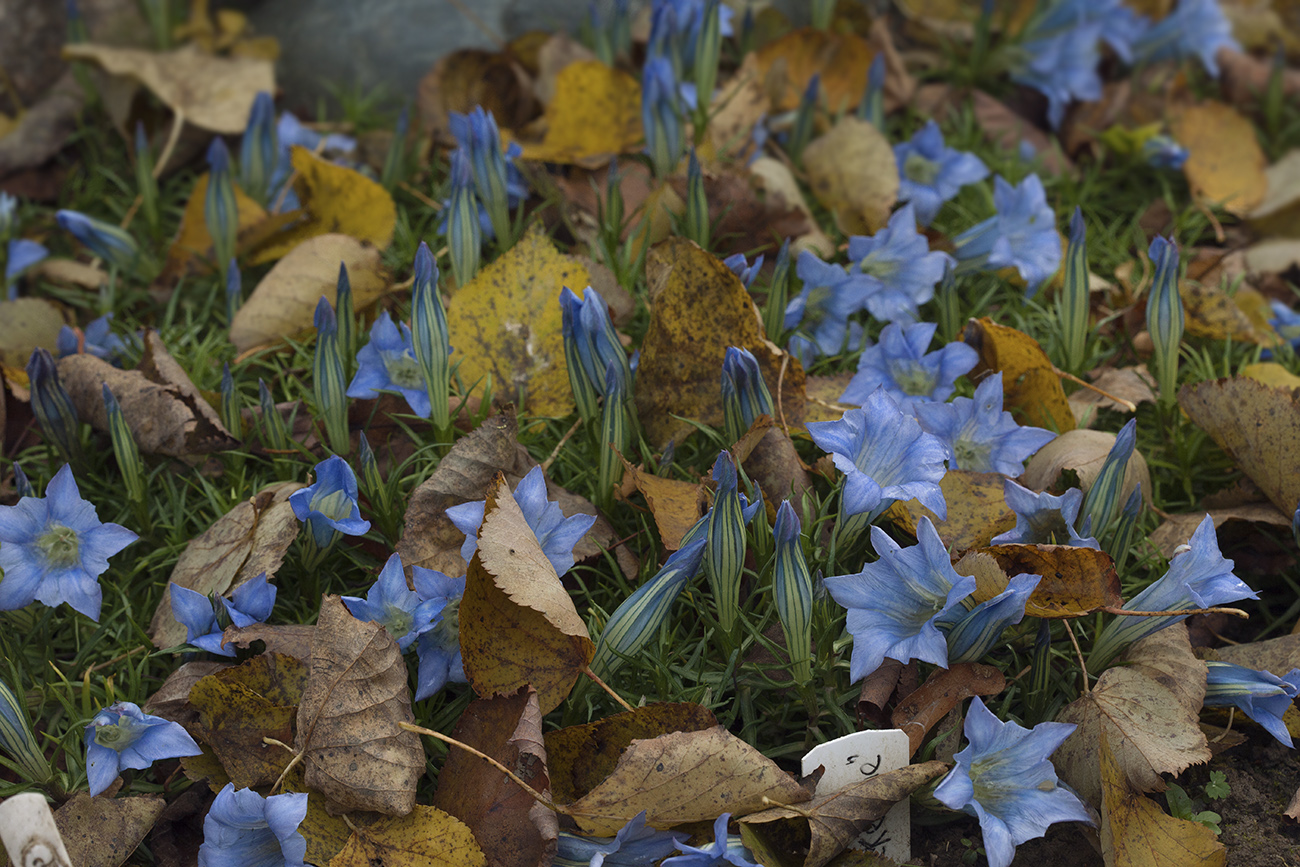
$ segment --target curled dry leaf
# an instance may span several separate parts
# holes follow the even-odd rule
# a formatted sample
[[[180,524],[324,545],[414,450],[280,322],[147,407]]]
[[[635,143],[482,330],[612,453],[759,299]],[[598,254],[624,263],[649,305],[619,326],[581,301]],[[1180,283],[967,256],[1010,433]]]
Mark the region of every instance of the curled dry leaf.
[[[395,641],[382,625],[354,619],[337,596],[326,596],[322,603],[313,642],[308,679],[298,708],[295,747],[303,756],[306,785],[326,796],[332,811],[369,810],[392,815],[406,815],[414,808],[416,784],[425,771],[425,754],[418,736],[399,727],[399,722],[414,723],[406,667]]]
[[[1042,579],[1026,604],[1026,615],[1053,619],[1067,619],[1081,617],[1107,607],[1120,607],[1123,603],[1119,578],[1112,558],[1105,552],[1091,548],[1057,545],[1006,544],[981,549],[996,561],[1003,575],[1008,578],[1020,574],[1040,575]],[[988,599],[1005,589],[1006,581],[992,585],[978,583],[991,578],[996,579],[995,574],[982,571],[977,571],[977,599]]]
[[[0,362],[9,367],[20,369],[25,367],[34,349],[41,347],[52,350],[56,347],[58,334],[64,325],[71,322],[59,306],[48,300],[36,298],[18,298],[9,300],[0,300]]]
[[[791,233],[791,255],[795,256],[806,249],[825,259],[835,256],[835,245],[817,224],[795,178],[788,167],[778,159],[763,156],[753,161],[748,167],[752,181],[766,195],[769,208],[783,207],[800,212],[806,221],[806,228],[800,233]]]
[[[1183,170],[1193,192],[1239,216],[1250,213],[1264,198],[1267,192],[1267,180],[1265,174],[1266,158],[1259,144],[1253,123],[1231,106],[1217,101],[1208,101],[1185,108],[1171,118],[1171,135],[1189,152]]]
[[[400,817],[387,817],[356,829],[341,850],[329,862],[330,867],[453,867],[486,867],[487,859],[469,828],[457,818],[434,807],[418,805],[409,813]]]
[[[891,715],[887,709],[892,699],[899,700],[915,691],[918,686],[917,677],[917,667],[914,661],[905,665],[897,660],[886,658],[882,664],[862,681],[857,707],[858,721],[869,720],[878,728],[886,728]]]
[[[1068,401],[1077,421],[1090,415],[1094,407],[1129,413],[1128,407],[1104,395],[1100,391],[1127,400],[1136,405],[1143,403],[1155,403],[1155,379],[1144,364],[1121,368],[1107,368],[1099,372],[1093,382],[1098,391],[1081,388],[1069,396]]]
[[[463,750],[452,747],[440,772],[432,804],[465,824],[493,867],[548,867],[555,858],[559,824],[556,815],[495,768]],[[548,795],[550,788],[547,765],[547,753],[542,739],[541,718],[536,691],[526,684],[513,694],[472,701],[462,714],[450,736],[509,767],[535,791]]]
[[[732,448],[734,457],[741,462],[747,475],[759,485],[769,502],[778,503],[787,498],[797,502],[811,489],[812,483],[807,468],[798,454],[790,436],[771,416],[764,415],[756,418],[750,429]]]
[[[1005,689],[1006,683],[1002,672],[995,667],[976,663],[955,663],[946,669],[936,669],[917,690],[902,699],[892,713],[891,726],[907,732],[909,739],[909,755],[913,755],[921,746],[927,733],[961,702],[976,695],[985,696],[998,694]]]
[[[899,191],[899,173],[892,146],[874,124],[848,113],[828,132],[808,144],[803,154],[803,162],[813,193],[821,204],[832,212],[838,229],[845,235],[870,235],[882,228],[888,220]]]
[[[488,492],[477,551],[467,570],[466,587],[460,610],[460,640],[466,678],[481,697],[514,692],[527,683],[536,688],[542,713],[548,713],[560,705],[593,656],[595,647],[571,599],[509,490],[503,475],[498,474]]]
[[[54,812],[54,822],[63,840],[71,863],[81,867],[117,867],[126,861],[153,827],[167,803],[162,797],[150,796],[114,798],[90,796],[84,792],[79,792]],[[24,865],[42,863],[37,859],[24,859]]]
[[[1004,409],[1013,413],[1019,423],[1042,427],[1065,433],[1075,428],[1074,419],[1055,368],[1038,342],[1028,335],[1010,327],[997,324],[987,317],[967,322],[962,339],[979,353],[980,361],[968,375],[976,381],[993,372],[1001,372],[1004,397]]]
[[[1281,677],[1289,673],[1292,669],[1300,668],[1300,632],[1267,640],[1223,647],[1216,650],[1217,658],[1223,661],[1259,670],[1267,671]]]
[[[1227,522],[1234,521],[1265,524],[1273,527],[1290,528],[1293,519],[1281,512],[1273,505],[1266,503],[1250,503],[1239,506],[1168,516],[1149,537],[1149,541],[1157,548],[1166,559],[1172,559],[1177,548],[1187,542],[1208,513],[1213,521],[1216,530]]]
[[[678,550],[682,536],[692,527],[702,514],[705,506],[704,488],[701,484],[662,477],[641,470],[622,459],[627,473],[625,478],[644,497],[659,530],[662,543],[669,550]]]
[[[1082,429],[1066,431],[1047,444],[1031,457],[1021,478],[1022,484],[1034,490],[1053,489],[1063,470],[1070,470],[1077,474],[1082,489],[1085,493],[1092,487],[1117,437],[1113,433]],[[1135,487],[1140,483],[1143,499],[1150,504],[1152,486],[1146,460],[1135,447],[1125,470],[1119,502],[1125,503]]]
[[[554,78],[554,98],[546,107],[543,119],[546,129],[543,139],[536,143],[523,143],[523,155],[525,159],[595,168],[607,164],[613,157],[631,150],[644,138],[641,126],[641,93],[639,81],[628,73],[611,67],[597,60],[586,60],[568,64]]]
[[[520,64],[506,52],[492,52],[481,49],[462,49],[442,57],[421,80],[416,95],[416,106],[423,128],[442,144],[455,145],[449,129],[450,112],[469,113],[477,105],[492,113],[502,127],[515,130],[533,117],[538,108],[530,78]]]
[[[203,595],[225,594],[263,573],[270,579],[275,575],[289,546],[299,532],[299,523],[288,501],[291,494],[305,486],[297,482],[280,482],[265,487],[253,497],[237,504],[200,535],[190,540],[174,567],[169,580]],[[150,635],[156,647],[165,648],[185,643],[187,629],[173,617],[169,593],[163,593],[151,622]]]
[[[761,809],[769,801],[779,804],[792,804],[810,800],[810,793],[776,764],[720,726],[702,730],[670,733],[650,739],[633,740],[621,755],[613,773],[568,808],[584,835],[612,836],[640,811],[647,811],[646,824],[661,829],[689,822],[711,821],[725,811],[738,818]]]
[[[295,624],[277,624],[255,623],[247,627],[229,626],[224,630],[222,640],[223,644],[247,649],[256,641],[263,641],[264,653],[279,653],[304,661],[309,661],[314,627],[309,625]]]
[[[239,442],[223,426],[216,412],[206,401],[177,362],[171,357],[157,332],[150,330],[144,334],[144,355],[136,370],[121,370],[92,355],[83,353],[66,357],[58,362],[60,377],[80,417],[102,432],[108,430],[107,412],[104,405],[102,387],[107,384],[121,405],[123,416],[141,452],[175,457],[186,457],[234,448]]]

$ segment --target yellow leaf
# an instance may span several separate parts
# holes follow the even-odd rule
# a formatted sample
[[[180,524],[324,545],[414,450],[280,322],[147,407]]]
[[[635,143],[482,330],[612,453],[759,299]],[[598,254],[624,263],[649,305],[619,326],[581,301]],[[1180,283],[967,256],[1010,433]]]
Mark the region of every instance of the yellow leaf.
[[[160,280],[177,281],[192,269],[209,274],[213,269],[212,255],[213,241],[207,226],[205,205],[209,176],[205,171],[196,181],[182,216],[178,233],[168,250],[167,259]],[[271,221],[277,225],[292,217],[288,215],[270,217],[261,205],[247,195],[235,183],[234,187],[237,209],[239,234],[246,237],[257,227],[261,227]]]
[[[987,546],[993,536],[1012,529],[1016,522],[1015,514],[1006,504],[1004,494],[1005,477],[998,473],[983,473],[959,469],[948,471],[940,481],[947,507],[947,519],[943,520],[914,499],[903,503],[910,517],[909,532],[914,532],[916,523],[923,516],[930,518],[943,543],[950,551],[959,552],[972,548]]]
[[[1052,619],[1069,619],[1084,616],[1105,607],[1120,607],[1123,603],[1118,575],[1111,557],[1104,552],[1090,548],[1065,545],[1027,544],[1004,544],[984,548],[982,552],[992,557],[1006,576],[1025,574],[1039,575],[1042,579],[1026,604],[1026,615]],[[976,598],[982,600],[1002,591],[1006,586],[1004,581],[1000,586],[977,586]],[[986,581],[997,576],[981,572],[977,577]]]
[[[592,169],[604,166],[613,157],[631,150],[643,139],[640,115],[640,85],[632,75],[595,60],[573,62],[559,72],[555,80],[555,96],[545,110],[546,134],[540,143],[522,145],[524,159],[577,165]]]
[[[1173,117],[1171,124],[1172,135],[1190,153],[1183,169],[1193,193],[1222,206],[1231,213],[1245,216],[1265,198],[1268,184],[1265,174],[1266,159],[1256,137],[1254,124],[1230,106],[1216,101],[1208,101],[1188,108]]]
[[[787,111],[796,108],[813,75],[820,74],[819,101],[832,112],[855,109],[866,87],[868,71],[875,52],[865,39],[853,34],[841,34],[813,28],[793,30],[780,38],[763,46],[757,53],[758,72],[776,111]]]
[[[1239,375],[1253,379],[1269,386],[1290,389],[1300,388],[1300,377],[1292,373],[1280,364],[1276,362],[1260,362],[1243,366],[1239,371]]]
[[[58,335],[63,326],[68,323],[60,307],[50,301],[36,298],[18,298],[0,301],[0,361],[8,366],[21,369],[27,364],[35,347],[43,347],[53,351],[56,347]]]
[[[1300,237],[1300,148],[1290,151],[1266,170],[1267,186],[1267,195],[1247,216],[1259,236],[1271,236]]]
[[[563,417],[574,410],[562,340],[562,315],[558,297],[566,285],[580,295],[591,280],[588,270],[579,259],[560,253],[540,229],[533,229],[496,261],[485,266],[467,286],[459,288],[449,304],[448,322],[462,381],[472,384],[490,375],[496,391],[525,401],[530,414]]]
[[[847,114],[828,132],[810,143],[804,151],[803,160],[814,195],[822,205],[831,210],[842,234],[872,235],[887,223],[898,193],[899,175],[893,151],[887,139],[869,122]]]
[[[1004,408],[1016,415],[1020,423],[1066,432],[1076,428],[1074,418],[1054,367],[1037,341],[1016,329],[997,324],[987,317],[968,322],[962,339],[980,353],[980,364],[969,374],[977,380],[987,373],[1001,371],[1004,396]]]
[[[396,220],[396,208],[392,198],[378,183],[353,170],[335,164],[317,156],[305,148],[294,146],[290,154],[296,178],[293,185],[307,216],[307,220],[273,236],[250,256],[250,263],[258,264],[280,259],[305,240],[330,233],[346,234],[383,250],[391,242]]]
[[[1241,303],[1248,300],[1254,291],[1244,287],[1234,296],[1230,296],[1220,288],[1197,281],[1185,280],[1179,282],[1179,292],[1184,305],[1186,320],[1186,331],[1187,335],[1215,339],[1232,339],[1273,346],[1277,341],[1276,332],[1265,322],[1263,330],[1259,329]]]
[[[347,267],[356,308],[361,309],[375,302],[388,288],[387,274],[380,263],[380,253],[375,247],[347,235],[325,234],[303,242],[272,267],[234,317],[230,329],[230,339],[240,353],[255,347],[274,343],[304,331],[312,326],[314,310],[322,295],[335,304],[340,262]]]
[[[463,822],[436,808],[418,805],[408,815],[395,818],[389,817],[357,829],[344,847],[329,863],[329,867],[373,867],[378,864],[387,867],[482,867],[488,862],[469,828]]]

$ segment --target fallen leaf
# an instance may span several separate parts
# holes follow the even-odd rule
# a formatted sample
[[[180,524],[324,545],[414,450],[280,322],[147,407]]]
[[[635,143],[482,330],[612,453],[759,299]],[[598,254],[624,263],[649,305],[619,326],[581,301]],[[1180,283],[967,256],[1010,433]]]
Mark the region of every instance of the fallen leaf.
[[[303,769],[300,763],[290,769],[283,784],[283,791],[308,794],[306,815],[298,828],[307,843],[306,864],[325,865],[343,849],[351,838],[354,829],[348,824],[349,818],[359,820],[383,818],[381,813],[360,813],[334,815],[328,809],[333,805],[325,796],[305,786]]]
[[[843,111],[852,114],[866,89],[868,72],[875,53],[866,40],[854,34],[843,34],[821,29],[801,28],[763,46],[757,53],[757,66],[773,109],[778,112],[796,109],[814,73],[820,75],[819,100],[833,114]]]
[[[1021,478],[1022,485],[1035,490],[1054,489],[1063,470],[1071,470],[1077,475],[1082,491],[1088,492],[1097,478],[1116,439],[1113,433],[1082,429],[1066,431],[1047,444],[1031,457]],[[1135,448],[1127,464],[1118,501],[1125,503],[1135,487],[1140,484],[1143,499],[1149,504],[1152,496],[1152,487],[1149,469],[1142,454]]]
[[[230,663],[206,661],[185,662],[169,675],[162,685],[152,694],[142,707],[145,712],[185,725],[196,721],[198,716],[197,711],[188,704],[189,693],[195,683],[211,674],[232,667]]]
[[[901,700],[892,713],[891,727],[904,730],[908,735],[910,744],[909,757],[919,749],[929,731],[955,707],[965,700],[977,695],[983,696],[996,695],[1005,689],[1006,683],[1002,672],[995,667],[976,663],[953,663],[947,669],[937,668],[919,688]]]
[[[206,401],[181,367],[170,355],[156,331],[147,330],[144,335],[144,355],[136,370],[122,370],[88,353],[69,355],[58,362],[60,377],[81,420],[90,422],[97,430],[108,432],[108,419],[103,396],[103,386],[107,384],[120,404],[123,417],[141,451],[148,454],[184,457],[232,449],[239,441],[224,428],[217,413]]]
[[[1252,226],[1260,236],[1279,235],[1295,238],[1300,236],[1300,148],[1293,148],[1265,170],[1267,182],[1267,193],[1263,200],[1246,215]]]
[[[1083,413],[1090,412],[1093,407],[1128,413],[1128,408],[1100,392],[1129,401],[1134,404],[1154,403],[1156,399],[1154,377],[1144,364],[1121,368],[1107,368],[1099,372],[1092,384],[1100,391],[1082,388],[1069,395],[1068,401],[1076,419],[1081,418]]]
[[[887,709],[891,699],[899,700],[915,691],[918,685],[916,664],[912,663],[905,665],[897,660],[886,658],[882,664],[862,681],[857,706],[858,721],[869,720],[878,728],[887,728],[891,716]]]
[[[1297,402],[1298,393],[1286,389],[1272,388],[1249,378],[1234,377],[1185,385],[1178,391],[1179,404],[1195,424],[1204,430],[1284,514],[1293,514],[1300,497],[1300,455],[1294,447],[1300,440],[1300,406]]]
[[[1277,334],[1270,326],[1263,330],[1258,329],[1245,310],[1238,305],[1237,297],[1229,294],[1216,286],[1192,280],[1184,280],[1179,282],[1179,292],[1184,306],[1186,335],[1219,340],[1230,339],[1271,346],[1278,342]]]
[[[57,305],[50,301],[38,298],[18,298],[10,300],[0,300],[0,362],[9,367],[24,369],[35,348],[42,347],[52,351],[56,348],[58,335],[63,326],[71,322]]]
[[[400,817],[389,817],[356,829],[342,850],[329,861],[329,867],[460,867],[485,867],[487,860],[468,827],[458,819],[434,807],[416,805],[410,813]]]
[[[108,273],[101,268],[72,259],[49,257],[38,262],[26,272],[29,277],[41,280],[46,280],[58,284],[85,289],[96,290],[108,283]]]
[[[237,503],[230,512],[218,519],[203,533],[190,540],[174,566],[169,581],[204,595],[225,594],[263,573],[270,579],[274,576],[289,546],[298,533],[300,525],[288,501],[290,495],[305,486],[297,482],[280,482],[267,486],[250,499]],[[150,625],[150,635],[156,647],[167,648],[184,643],[187,629],[174,618],[168,593],[163,593]]]
[[[543,41],[536,53],[536,67],[533,91],[538,101],[548,106],[553,100],[556,92],[556,76],[575,62],[589,62],[597,59],[595,52],[565,32],[561,31],[548,35],[542,35]]]
[[[1233,107],[1216,101],[1207,101],[1187,108],[1174,115],[1170,122],[1171,134],[1189,153],[1183,169],[1193,193],[1221,205],[1233,215],[1245,215],[1252,211],[1265,197],[1267,190],[1265,171],[1266,159],[1256,137],[1254,125]]]
[[[689,822],[710,821],[726,811],[739,818],[766,806],[765,799],[784,805],[810,800],[810,793],[769,759],[719,725],[705,730],[671,733],[650,739],[633,740],[621,755],[613,773],[567,809],[585,835],[612,836],[640,811],[646,810],[646,824],[661,829]]]
[[[788,203],[783,197],[769,196],[762,192],[752,172],[740,166],[704,167],[702,177],[712,231],[712,252],[721,259],[736,253],[743,253],[751,260],[760,253],[770,258],[778,252],[781,239],[800,236],[809,232],[813,226],[802,211]],[[674,195],[667,197],[674,206],[679,199],[683,204],[680,213],[669,208],[677,216],[684,214],[684,202],[688,194],[686,176],[678,173],[667,180]],[[652,243],[666,236],[655,238],[652,232]]]
[[[756,838],[770,852],[777,849],[791,862],[807,867],[823,867],[843,851],[870,825],[881,818],[897,803],[945,773],[950,766],[942,761],[930,761],[885,772],[825,795],[818,796],[794,809],[775,807],[748,815],[740,820],[742,840],[747,844]],[[787,841],[799,841],[794,846]]]
[[[92,797],[83,792],[78,792],[54,812],[54,821],[66,848],[70,863],[80,867],[117,867],[127,860],[152,828],[166,805],[164,798],[153,796],[124,797],[120,798]],[[56,859],[50,863],[31,856],[23,858],[23,866],[61,863]]]
[[[388,275],[381,263],[380,251],[373,246],[346,235],[326,234],[304,241],[286,255],[270,269],[237,312],[230,326],[230,339],[239,353],[253,348],[276,343],[304,332],[312,327],[314,311],[322,295],[335,304],[340,263],[347,267],[356,309],[366,308],[388,290]]]
[[[1026,334],[1010,327],[997,324],[987,317],[967,322],[962,339],[979,353],[980,363],[967,375],[977,381],[992,372],[1003,372],[1004,409],[1012,412],[1020,423],[1042,427],[1062,433],[1073,430],[1075,423],[1056,370],[1038,342]]]
[[[550,777],[554,799],[559,803],[570,803],[586,795],[614,771],[623,752],[634,741],[654,738],[673,732],[700,731],[711,729],[718,723],[711,711],[692,703],[655,702],[588,723],[550,731],[545,734],[546,754],[549,758]]]
[[[334,234],[347,235],[382,252],[391,242],[396,222],[396,206],[391,196],[379,183],[352,169],[338,165],[298,145],[291,148],[293,187],[301,202],[301,209],[306,219],[272,235],[248,256],[250,264],[260,264],[280,259],[306,240]],[[363,306],[358,298],[357,307]]]
[[[563,347],[559,294],[567,286],[580,294],[591,281],[587,270],[579,259],[560,253],[543,231],[535,227],[497,260],[486,265],[468,285],[460,288],[452,298],[448,313],[448,329],[455,337],[456,358],[460,359],[459,376],[466,382],[474,382],[490,375],[498,394],[526,396],[528,410],[537,415],[566,416],[575,410]]]
[[[1157,648],[1162,677],[1174,677],[1179,684],[1177,692],[1133,666],[1115,666],[1104,671],[1092,690],[1063,709],[1056,721],[1074,723],[1078,727],[1052,757],[1059,774],[1086,802],[1095,806],[1102,804],[1102,782],[1100,776],[1103,736],[1113,745],[1119,771],[1135,791],[1163,791],[1166,785],[1160,774],[1178,774],[1190,766],[1210,759],[1206,738],[1198,726],[1197,713],[1187,708],[1186,697],[1200,691],[1203,700],[1205,665],[1191,654],[1190,644],[1181,652],[1166,638],[1153,642],[1160,632],[1132,644],[1122,659],[1135,663],[1143,662],[1147,648]],[[1177,623],[1161,631],[1186,630],[1185,624]]]
[[[803,369],[797,361],[766,340],[748,294],[737,277],[716,258],[685,238],[673,237],[651,249],[646,263],[651,304],[650,323],[642,345],[637,377],[636,404],[648,440],[659,448],[694,431],[694,425],[673,415],[721,428],[722,418],[720,371],[727,346],[745,347],[757,357],[773,399],[778,399],[777,381],[783,383],[779,398],[788,423],[797,423],[803,415]]]
[[[758,484],[770,503],[778,503],[787,498],[797,503],[813,486],[806,467],[800,458],[789,434],[777,424],[775,419],[765,415],[756,419],[750,430],[733,448],[733,453],[750,479]],[[752,441],[752,447],[745,443],[747,439]]]
[[[808,250],[825,259],[835,256],[835,245],[819,227],[789,167],[775,158],[762,156],[750,163],[748,167],[751,177],[758,188],[765,193],[769,205],[775,208],[783,207],[801,212],[806,220],[806,231],[791,236],[790,253],[795,259],[801,251]]]
[[[692,527],[702,514],[705,503],[704,487],[700,484],[662,477],[640,470],[624,460],[627,478],[644,497],[659,531],[661,540],[666,549],[673,551],[679,549],[682,536]]]
[[[555,76],[555,96],[546,107],[543,119],[546,129],[543,139],[536,143],[521,143],[525,159],[595,168],[607,164],[613,157],[631,150],[642,140],[640,83],[632,75],[596,60],[573,62]]]
[[[554,861],[558,835],[557,814],[535,800],[516,783],[479,758],[453,746],[440,772],[432,804],[465,824],[493,867],[546,867]],[[542,742],[541,719],[536,691],[526,684],[513,694],[475,700],[464,710],[450,736],[507,766],[537,792],[549,794],[547,752]]]
[[[1224,867],[1227,862],[1227,848],[1217,840],[1214,830],[1203,824],[1173,817],[1167,814],[1153,801],[1129,786],[1123,764],[1124,750],[1111,746],[1120,736],[1105,732],[1100,735],[1099,758],[1102,854],[1108,864],[1117,867],[1185,867],[1193,864],[1208,867]]]
[[[1225,98],[1233,104],[1251,104],[1267,91],[1270,79],[1274,73],[1272,56],[1256,57],[1224,47],[1215,52],[1222,71],[1222,81]],[[1284,68],[1281,72],[1281,86],[1284,97],[1292,97],[1300,93],[1300,69]]]
[[[1300,788],[1298,788],[1291,798],[1290,801],[1283,814],[1286,817],[1296,822],[1300,822]]]
[[[841,118],[831,130],[809,143],[803,152],[803,162],[813,194],[821,204],[832,212],[838,229],[845,235],[871,235],[884,226],[897,199],[899,184],[898,168],[890,143],[873,124],[849,113]]]
[[[947,508],[947,519],[942,519],[914,499],[902,503],[912,522],[904,528],[910,533],[915,533],[916,523],[923,517],[929,517],[946,548],[955,554],[969,549],[987,546],[993,536],[1012,529],[1016,522],[1015,513],[1006,505],[1004,493],[1005,477],[998,473],[985,473],[959,469],[947,471],[940,482]]]
[[[273,62],[263,59],[217,57],[203,54],[192,45],[166,52],[159,52],[88,43],[70,43],[64,46],[63,55],[66,59],[92,61],[111,74],[129,78],[145,86],[166,106],[186,121],[211,132],[232,135],[244,132],[255,96],[261,91],[276,92]]]
[[[1176,548],[1186,544],[1207,514],[1211,517],[1216,529],[1230,521],[1242,521],[1265,524],[1276,527],[1287,528],[1291,526],[1292,518],[1284,514],[1271,504],[1257,503],[1227,508],[1213,509],[1187,514],[1169,515],[1148,538],[1166,559],[1172,559]]]
[[[1300,634],[1292,634],[1266,640],[1217,648],[1215,652],[1220,660],[1254,669],[1267,671],[1279,677],[1287,675],[1292,669],[1300,668]]]
[[[1292,373],[1279,363],[1275,362],[1259,362],[1243,365],[1238,372],[1240,376],[1247,377],[1254,379],[1268,386],[1293,390],[1300,387],[1300,377]]]
[[[1043,577],[1026,603],[1026,615],[1056,619],[1066,619],[1080,617],[1106,607],[1121,607],[1123,603],[1119,578],[1112,558],[1105,552],[1090,548],[1061,545],[1006,544],[992,546],[981,550],[994,558],[1005,575],[1034,574]],[[979,600],[990,598],[1005,589],[1005,582],[1000,586],[977,586],[976,595]]]
[[[471,48],[455,51],[441,58],[420,81],[416,96],[416,106],[423,128],[442,144],[455,145],[449,129],[449,116],[451,112],[466,114],[478,106],[491,113],[503,128],[515,129],[527,122],[538,111],[531,80],[521,65],[507,53]]]
[[[49,162],[64,146],[79,127],[81,113],[86,99],[85,92],[72,72],[66,72],[17,118],[17,126],[0,137],[0,176],[11,180],[17,173],[36,168]],[[48,198],[56,198],[63,183],[47,181],[50,185]]]
[[[1041,160],[1045,169],[1055,174],[1065,174],[1073,170],[1074,165],[1055,142],[1043,130],[999,100],[984,91],[976,90],[970,94],[971,105],[976,121],[987,140],[1005,151],[1017,152],[1022,142],[1026,142],[1034,148],[1036,158]]]
[[[708,135],[717,159],[745,162],[757,147],[752,136],[755,125],[771,111],[771,104],[763,85],[763,76],[756,51],[745,55],[741,65],[717,91],[711,103]]]
[[[212,273],[212,254],[213,240],[208,229],[205,208],[209,174],[205,172],[196,180],[182,216],[179,229],[175,238],[168,249],[166,260],[156,283],[175,287],[183,277],[192,272]],[[277,227],[301,216],[297,211],[271,217],[262,206],[246,194],[236,183],[234,188],[237,211],[238,238],[245,242],[237,245],[237,252],[246,252],[248,237],[256,231],[260,232],[270,219]]]
[[[303,756],[306,785],[326,796],[336,811],[369,810],[392,815],[406,815],[414,808],[416,785],[425,770],[425,754],[418,736],[399,727],[400,722],[414,723],[406,668],[397,644],[382,625],[354,619],[337,596],[326,596],[321,604],[311,656],[309,676],[298,709],[295,747]]]
[[[1300,239],[1278,238],[1260,241],[1245,249],[1243,253],[1249,272],[1256,274],[1278,274],[1286,271],[1300,263]]]
[[[466,678],[480,697],[514,692],[523,684],[535,686],[543,715],[559,706],[593,656],[595,649],[586,627],[514,499],[503,475],[498,474],[487,494],[484,520],[479,534],[478,549],[468,568],[466,589],[460,607],[460,640]]]
[[[265,653],[280,653],[304,661],[310,660],[311,644],[314,634],[314,626],[299,624],[277,624],[255,623],[245,627],[227,626],[223,633],[222,640],[223,645],[232,645],[238,648],[248,648],[256,641],[262,641]]]

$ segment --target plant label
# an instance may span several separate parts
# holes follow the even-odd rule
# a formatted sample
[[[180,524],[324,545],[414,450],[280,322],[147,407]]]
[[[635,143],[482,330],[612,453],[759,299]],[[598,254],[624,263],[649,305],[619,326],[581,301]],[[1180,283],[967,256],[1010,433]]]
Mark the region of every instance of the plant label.
[[[904,767],[909,764],[909,739],[904,731],[897,729],[856,732],[814,747],[802,759],[802,774],[807,775],[823,765],[826,769],[816,788],[815,796],[828,794],[878,774]],[[904,800],[895,805],[882,819],[872,824],[851,844],[850,848],[873,851],[900,863],[910,860],[910,814],[908,801]]]

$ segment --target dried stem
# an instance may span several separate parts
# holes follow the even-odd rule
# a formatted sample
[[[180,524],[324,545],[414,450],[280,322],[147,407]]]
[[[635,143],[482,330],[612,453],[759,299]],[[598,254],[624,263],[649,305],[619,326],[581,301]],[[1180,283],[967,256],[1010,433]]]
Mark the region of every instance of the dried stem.
[[[611,696],[619,704],[627,711],[634,711],[633,707],[609,686],[588,667],[585,667],[581,672],[591,679]]]
[[[1085,660],[1079,645],[1068,620],[1064,621],[1067,634],[1074,648],[1083,677],[1082,680],[1082,692],[1087,695],[1090,691],[1089,676],[1086,666]]]
[[[1241,609],[1222,607],[1215,607],[1200,609],[1188,609],[1157,611],[1133,611],[1108,606],[1098,609],[1103,612],[1116,615],[1144,617],[1187,616],[1198,614],[1223,613],[1245,619],[1249,619],[1249,614]]]
[[[583,420],[580,416],[563,436],[550,454],[541,465],[543,473],[547,473],[550,467],[557,458],[563,447],[567,442],[579,428]]]
[[[1061,377],[1069,380],[1101,395],[1119,404],[1125,408],[1127,412],[1135,412],[1137,408],[1134,403],[1126,399],[1110,394],[1097,386],[1067,372],[1054,367],[1053,369],[1055,374]]]
[[[158,160],[155,165],[152,174],[155,180],[160,178],[178,143],[180,135],[185,123],[185,118],[183,112],[176,110],[174,114],[174,120],[167,140]]]

